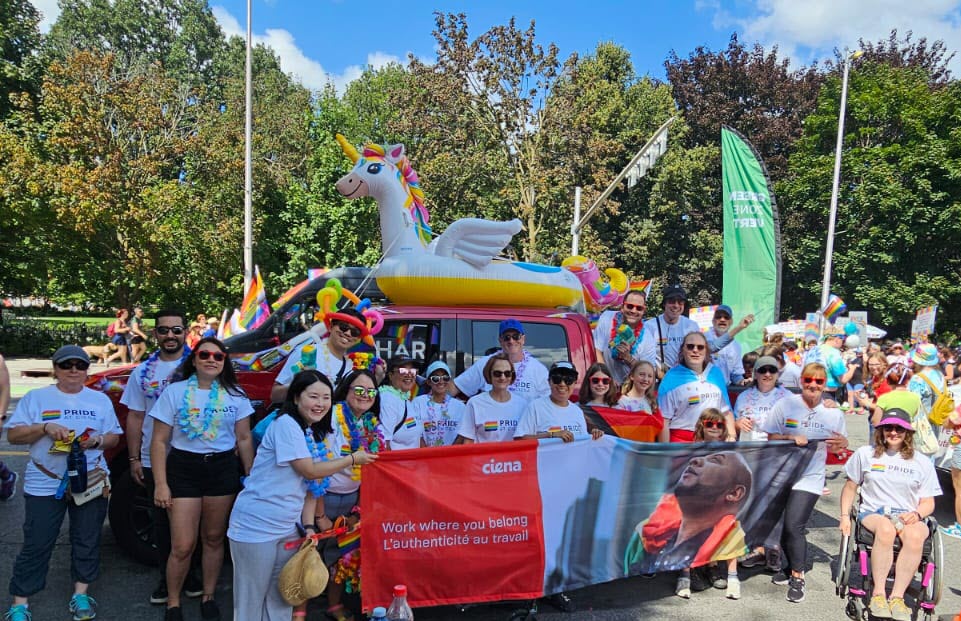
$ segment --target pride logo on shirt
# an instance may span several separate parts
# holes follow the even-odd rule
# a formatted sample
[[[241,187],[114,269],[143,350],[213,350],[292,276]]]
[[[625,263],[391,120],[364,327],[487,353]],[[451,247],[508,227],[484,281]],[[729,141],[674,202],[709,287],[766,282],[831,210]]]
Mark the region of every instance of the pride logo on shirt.
[[[699,404],[701,400],[699,395],[694,395],[688,398],[688,405],[695,405]]]
[[[883,464],[872,464],[871,469],[872,472],[883,472],[886,470],[886,466]]]
[[[488,421],[484,423],[484,432],[494,432],[498,430],[499,426],[497,421]]]
[[[798,428],[799,424],[798,419],[788,418],[785,422],[785,427],[789,428],[794,429]]]
[[[564,429],[560,426],[550,426],[548,430],[549,433],[558,433],[562,431]]]
[[[61,418],[61,410],[43,410],[41,417],[43,421],[56,420]]]
[[[404,426],[409,429],[415,428],[416,424],[416,420],[412,417],[407,417],[409,418],[405,419]]]

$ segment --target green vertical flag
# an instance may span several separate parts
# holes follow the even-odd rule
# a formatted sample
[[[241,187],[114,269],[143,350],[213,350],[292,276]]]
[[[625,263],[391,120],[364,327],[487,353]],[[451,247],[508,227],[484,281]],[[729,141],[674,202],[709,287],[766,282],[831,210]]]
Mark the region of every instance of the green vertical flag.
[[[741,344],[752,349],[760,346],[763,328],[778,321],[780,301],[781,269],[779,219],[766,168],[752,145],[739,132],[723,126],[721,134],[724,241],[723,278],[723,302],[733,309],[735,322],[748,313],[755,314],[755,323],[736,337]]]

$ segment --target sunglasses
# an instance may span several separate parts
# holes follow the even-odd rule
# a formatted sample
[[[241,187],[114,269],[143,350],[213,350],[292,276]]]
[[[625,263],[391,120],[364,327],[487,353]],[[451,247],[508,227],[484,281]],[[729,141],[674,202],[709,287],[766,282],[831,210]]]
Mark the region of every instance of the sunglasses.
[[[714,319],[717,320],[723,319],[725,320],[729,320],[732,318],[728,315],[723,313],[718,313],[720,314],[715,314]]]
[[[704,351],[706,348],[706,346],[702,344],[692,343],[686,343],[685,348],[689,351],[693,352],[694,351]]]
[[[553,384],[557,385],[564,384],[568,386],[573,385],[576,381],[576,377],[571,376],[567,375],[551,375],[549,379]]]
[[[67,370],[76,369],[81,371],[85,371],[90,367],[90,363],[79,359],[72,359],[57,363],[56,366],[62,370]]]
[[[156,334],[163,336],[171,333],[177,336],[183,335],[185,331],[184,327],[180,326],[169,327],[165,326],[159,326],[155,328]]]
[[[357,386],[352,389],[354,395],[358,397],[367,397],[372,399],[376,397],[378,393],[377,388],[366,388],[361,386]]]
[[[900,434],[906,433],[907,430],[905,428],[895,425],[889,424],[881,425],[880,428],[883,433],[887,433],[894,432]]]
[[[724,421],[706,420],[708,421],[702,421],[702,426],[707,429],[719,429],[723,428],[725,424]]]
[[[802,377],[802,383],[809,384],[813,383],[819,386],[824,385],[827,379],[823,378],[818,378],[808,376]]]
[[[775,367],[771,366],[765,366],[756,370],[756,374],[777,374],[779,370]]]
[[[623,309],[631,311],[636,310],[642,311],[642,312],[646,310],[646,306],[642,305],[633,304],[627,303],[623,303]]]
[[[512,370],[492,370],[490,375],[494,378],[510,378],[514,377],[515,372]]]
[[[605,385],[603,386],[609,385],[611,381],[610,378],[600,377],[591,377],[590,380],[591,384],[600,385]]]
[[[216,352],[207,350],[197,351],[197,357],[201,360],[205,360],[212,359],[217,362],[221,362],[225,360],[226,354],[218,351]]]
[[[500,336],[501,340],[506,342],[513,341],[520,341],[523,335],[519,333],[508,333]]]
[[[361,330],[355,326],[345,322],[336,322],[334,325],[338,330],[355,338],[361,336]]]
[[[450,375],[434,375],[429,378],[430,382],[434,384],[438,384],[450,381],[451,378]]]
[[[416,377],[416,369],[405,367],[401,367],[396,369],[396,371],[400,376],[405,377]]]

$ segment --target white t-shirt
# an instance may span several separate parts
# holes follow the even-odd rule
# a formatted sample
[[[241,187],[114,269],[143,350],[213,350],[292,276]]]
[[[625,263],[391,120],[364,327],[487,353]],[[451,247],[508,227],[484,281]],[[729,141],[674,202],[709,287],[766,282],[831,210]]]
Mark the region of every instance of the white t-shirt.
[[[333,433],[326,436],[325,441],[328,449],[334,457],[343,457],[352,454],[350,442],[343,432],[341,415],[347,413],[342,411],[338,412],[339,408],[334,407],[332,411],[332,423]],[[349,466],[331,475],[328,491],[340,494],[352,493],[359,488],[360,482],[352,479],[353,469]]]
[[[874,457],[874,447],[862,446],[850,457],[845,465],[845,472],[848,478],[861,486],[861,502],[860,511],[874,512],[886,508],[913,511],[917,509],[921,499],[939,496],[943,494],[934,466],[929,458],[916,452],[912,459],[906,460],[898,453],[891,455],[885,452],[879,457]]]
[[[664,362],[669,368],[677,364],[679,351],[684,338],[689,332],[701,332],[698,324],[686,316],[680,316],[677,322],[669,325],[662,314],[645,322],[645,329],[651,332],[655,345],[656,360],[661,361],[661,346],[663,342]],[[660,325],[660,333],[658,329],[658,321]]]
[[[575,437],[586,437],[588,433],[586,421],[583,412],[579,406],[569,402],[564,406],[558,406],[548,396],[531,402],[527,406],[519,421],[514,434],[515,438],[547,432],[571,431]]]
[[[734,414],[736,419],[749,416],[753,422],[752,430],[747,434],[741,436],[741,440],[752,441],[768,440],[768,435],[762,429],[770,412],[778,401],[794,394],[781,386],[776,386],[766,393],[760,392],[756,387],[752,387],[742,392],[736,401]]]
[[[303,348],[307,345],[315,345],[316,360],[314,368],[322,373],[329,379],[336,389],[339,382],[353,370],[352,361],[348,358],[340,358],[330,351],[327,346],[327,339],[321,339],[311,331],[311,338],[295,348],[286,359],[283,367],[275,379],[275,384],[284,385],[290,384],[297,373],[305,369],[302,359]]]
[[[810,440],[825,440],[831,437],[833,433],[838,433],[846,437],[846,425],[843,412],[837,408],[827,408],[821,403],[811,410],[801,396],[792,394],[776,403],[769,413],[761,431],[768,433],[775,433],[785,435],[804,435]],[[802,476],[792,489],[808,492],[821,495],[824,487],[825,480],[827,449],[826,443],[820,442],[813,457]]]
[[[707,380],[708,374],[713,373],[719,375],[719,370],[709,363],[703,374],[695,374],[691,372],[691,376],[696,376],[696,380],[686,382],[669,391],[659,395],[658,401],[662,416],[670,429],[687,430],[693,431],[702,412],[709,408],[715,408],[724,413],[731,412],[727,401],[719,386],[713,382]]]
[[[742,349],[740,344],[736,340],[731,340],[728,344],[723,346],[720,350],[714,353],[712,357],[714,364],[718,366],[724,376],[725,380],[728,384],[740,382],[744,377],[744,371],[742,359]],[[706,334],[709,343],[712,347],[724,336],[717,334],[713,327]]]
[[[7,428],[46,423],[61,425],[81,435],[90,427],[93,436],[123,433],[117,420],[111,400],[103,393],[84,387],[79,393],[69,394],[61,391],[54,385],[31,390],[18,403],[13,415],[7,423]],[[52,478],[38,469],[34,462],[41,464],[48,471],[61,477],[66,473],[67,453],[50,454],[49,450],[55,442],[46,434],[29,446],[30,459],[27,463],[24,480],[24,492],[34,496],[55,496],[62,480]],[[97,466],[110,472],[100,449],[89,448],[85,452],[88,472]]]
[[[613,377],[618,384],[623,384],[630,371],[630,366],[622,361],[611,356],[611,330],[619,311],[608,310],[602,313],[598,319],[597,324],[593,332],[593,338],[596,348],[603,353],[603,361],[611,371]],[[636,339],[631,348],[632,357],[636,360],[645,360],[656,365],[658,360],[656,351],[657,347],[656,338],[652,332],[645,326],[639,338]]]
[[[447,446],[452,445],[458,434],[458,430],[466,408],[464,402],[447,395],[443,404],[432,401],[431,395],[427,394],[416,397],[410,404],[415,417],[420,421],[424,430],[424,439],[427,446]]]
[[[510,400],[506,402],[498,402],[492,399],[489,392],[483,392],[473,397],[468,400],[458,433],[465,438],[479,443],[508,441],[512,440],[520,418],[528,402],[522,397],[512,393]]]
[[[187,391],[188,381],[180,381],[169,385],[151,410],[149,416],[171,426],[170,446],[179,450],[195,453],[211,453],[231,450],[236,446],[235,423],[253,414],[253,408],[246,396],[231,395],[225,388],[220,387],[221,403],[219,408],[222,417],[218,426],[216,436],[211,440],[200,438],[191,439],[181,428],[177,420],[184,405],[184,396]],[[192,401],[191,408],[200,408],[206,415],[209,407],[210,390],[197,389]]]
[[[120,402],[132,410],[142,411],[148,414],[168,384],[171,376],[180,363],[180,358],[170,361],[165,361],[158,358],[150,373],[150,377],[144,377],[147,373],[147,362],[140,364],[131,374],[124,389]],[[151,468],[150,453],[150,444],[152,439],[153,419],[145,415],[142,425],[140,456],[142,467]],[[143,391],[146,385],[147,392]]]
[[[383,429],[385,440],[390,442],[391,450],[401,450],[419,448],[424,434],[424,427],[422,421],[415,416],[415,412],[409,400],[405,400],[385,387],[380,387],[380,418]]]
[[[262,441],[257,450],[251,471],[233,507],[230,517],[228,536],[232,540],[249,543],[258,543],[279,540],[295,534],[307,493],[307,484],[291,465],[294,460],[312,458],[305,437],[305,432],[290,415],[282,415],[269,425]],[[321,442],[322,450],[327,450]]]
[[[516,375],[515,380],[508,389],[513,394],[518,395],[528,400],[549,395],[550,391],[548,380],[548,369],[525,350],[525,360],[513,364]],[[483,376],[483,370],[491,355],[479,359],[454,380],[455,385],[466,396],[471,396],[491,390],[491,385],[487,383]]]
[[[616,407],[623,410],[634,412],[642,412],[653,413],[653,409],[652,405],[646,396],[643,396],[638,398],[622,395],[620,398]]]
[[[779,380],[782,386],[786,388],[793,388],[800,389],[801,387],[800,383],[801,367],[790,361],[786,361],[784,366],[781,370],[779,377]]]

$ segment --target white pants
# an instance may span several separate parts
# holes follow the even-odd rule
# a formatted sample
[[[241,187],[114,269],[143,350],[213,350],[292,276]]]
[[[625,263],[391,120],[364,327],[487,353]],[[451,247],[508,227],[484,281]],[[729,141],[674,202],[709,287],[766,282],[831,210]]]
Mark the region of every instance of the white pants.
[[[233,565],[233,577],[234,621],[290,621],[292,614],[292,608],[283,598],[278,588],[278,576],[286,562],[296,553],[297,549],[284,550],[284,542],[290,539],[260,543],[250,543],[238,542],[231,539],[229,543]]]

